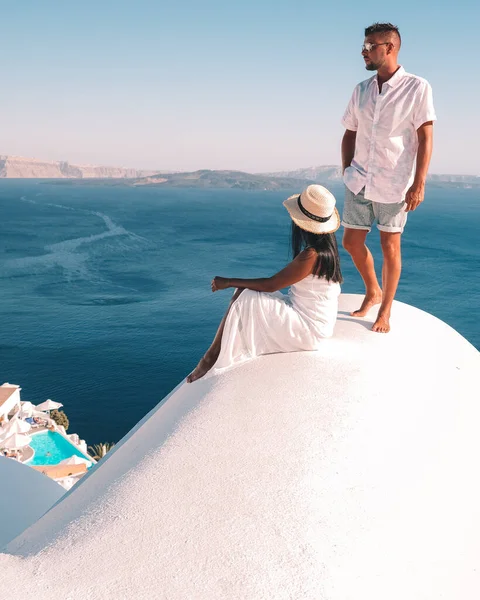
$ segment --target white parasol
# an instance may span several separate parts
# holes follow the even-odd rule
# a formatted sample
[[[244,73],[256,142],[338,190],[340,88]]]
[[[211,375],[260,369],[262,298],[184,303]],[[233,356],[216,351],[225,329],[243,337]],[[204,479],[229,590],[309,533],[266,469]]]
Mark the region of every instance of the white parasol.
[[[16,433],[21,434],[27,433],[31,430],[31,426],[23,420],[18,418],[14,418],[5,426],[0,434],[1,437],[6,438],[12,434]]]
[[[51,399],[47,399],[46,401],[36,406],[36,410],[50,413],[51,410],[57,409],[63,406],[63,404],[56,402],[52,401]]]
[[[23,417],[31,417],[35,408],[35,407],[32,403],[28,401],[25,401],[21,403],[21,409],[20,407],[19,415]]]
[[[86,458],[81,457],[77,455],[72,455],[72,456],[61,461],[60,462],[59,464],[66,465],[72,465],[85,464],[89,466],[93,463]]]
[[[1,447],[11,449],[16,449],[21,448],[26,446],[30,443],[32,438],[24,434],[14,433],[5,439],[4,441],[0,442]]]

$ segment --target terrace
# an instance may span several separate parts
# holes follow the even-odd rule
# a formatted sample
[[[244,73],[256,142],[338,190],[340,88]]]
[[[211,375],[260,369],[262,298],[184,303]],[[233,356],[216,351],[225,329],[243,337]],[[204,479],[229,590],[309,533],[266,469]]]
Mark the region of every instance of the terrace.
[[[63,427],[58,425],[50,416],[50,409],[62,405],[49,400],[35,407],[32,403],[20,401],[19,386],[4,383],[0,388],[0,414],[2,418],[0,428],[0,455],[27,464],[53,479],[68,490],[91,466],[95,465],[95,460],[86,453],[86,444],[75,434],[68,435]]]

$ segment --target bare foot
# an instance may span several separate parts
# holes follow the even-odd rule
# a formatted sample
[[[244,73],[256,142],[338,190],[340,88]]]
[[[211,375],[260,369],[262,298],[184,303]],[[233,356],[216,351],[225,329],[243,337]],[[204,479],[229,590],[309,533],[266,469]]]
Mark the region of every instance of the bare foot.
[[[362,317],[366,315],[371,308],[377,304],[380,304],[382,301],[382,292],[380,289],[372,294],[367,294],[364,299],[361,306],[358,310],[352,312],[351,315],[352,316]]]
[[[211,359],[205,356],[199,361],[199,362],[195,369],[188,375],[186,379],[187,383],[191,383],[203,377],[213,366],[217,359]]]
[[[377,332],[384,333],[388,333],[390,330],[389,315],[381,315],[379,314],[375,322],[372,327],[372,331]]]

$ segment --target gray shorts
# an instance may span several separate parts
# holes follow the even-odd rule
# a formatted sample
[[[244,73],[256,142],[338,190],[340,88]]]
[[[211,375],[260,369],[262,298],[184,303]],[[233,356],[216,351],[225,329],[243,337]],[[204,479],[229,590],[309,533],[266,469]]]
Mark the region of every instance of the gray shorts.
[[[407,220],[407,212],[405,212],[405,202],[395,203],[383,203],[375,202],[365,199],[364,194],[364,188],[356,195],[346,187],[345,200],[342,219],[342,225],[347,228],[356,229],[360,229],[370,231],[375,220],[377,220],[377,226],[380,231],[395,233],[398,232],[402,233]]]

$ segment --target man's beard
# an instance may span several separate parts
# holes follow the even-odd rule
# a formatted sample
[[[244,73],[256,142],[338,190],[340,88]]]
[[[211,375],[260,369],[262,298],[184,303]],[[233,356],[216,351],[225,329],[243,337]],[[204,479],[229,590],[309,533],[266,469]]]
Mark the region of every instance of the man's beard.
[[[371,63],[367,63],[365,67],[367,71],[373,71],[378,70],[378,69],[381,65],[370,62]]]

